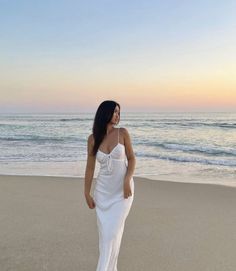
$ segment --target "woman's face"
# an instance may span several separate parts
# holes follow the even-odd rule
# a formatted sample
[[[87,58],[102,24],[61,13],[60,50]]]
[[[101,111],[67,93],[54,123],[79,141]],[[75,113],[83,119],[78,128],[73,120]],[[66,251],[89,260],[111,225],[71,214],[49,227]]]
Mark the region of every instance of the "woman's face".
[[[118,104],[115,108],[112,119],[111,120],[112,124],[118,124],[118,123],[120,119],[120,110]]]

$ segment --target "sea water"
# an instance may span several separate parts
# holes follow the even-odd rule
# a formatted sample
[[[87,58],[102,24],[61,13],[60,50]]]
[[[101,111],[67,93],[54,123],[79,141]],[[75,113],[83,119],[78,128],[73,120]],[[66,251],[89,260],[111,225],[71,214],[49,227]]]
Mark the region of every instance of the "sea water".
[[[215,183],[236,186],[236,113],[165,113],[121,112],[121,118],[119,126],[128,129],[132,142],[134,152],[136,156],[136,166],[134,175],[159,180],[187,182]],[[89,113],[65,114],[0,114],[0,174],[19,175],[62,176],[84,177],[87,155],[87,138],[91,133],[95,112]],[[93,176],[96,177],[99,167],[98,163]]]

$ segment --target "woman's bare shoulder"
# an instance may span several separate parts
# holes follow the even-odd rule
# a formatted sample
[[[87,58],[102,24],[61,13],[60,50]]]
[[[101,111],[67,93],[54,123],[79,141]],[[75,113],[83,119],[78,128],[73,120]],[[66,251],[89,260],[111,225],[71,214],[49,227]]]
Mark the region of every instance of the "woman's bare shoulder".
[[[120,127],[120,131],[124,136],[128,136],[129,134],[128,129],[124,127]]]
[[[124,144],[128,142],[128,144],[131,140],[130,139],[130,135],[127,128],[123,127],[120,128],[121,134],[122,139],[123,137]]]
[[[87,140],[88,144],[93,145],[94,143],[94,138],[93,134],[91,134],[89,135]]]

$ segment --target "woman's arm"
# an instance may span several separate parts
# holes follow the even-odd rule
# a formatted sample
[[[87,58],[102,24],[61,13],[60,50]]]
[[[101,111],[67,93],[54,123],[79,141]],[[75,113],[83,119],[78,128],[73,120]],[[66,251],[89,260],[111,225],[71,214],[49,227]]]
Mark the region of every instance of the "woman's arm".
[[[130,181],[133,175],[135,167],[136,161],[132,146],[131,139],[127,129],[126,128],[122,128],[123,136],[124,136],[124,140],[125,150],[128,162],[128,166],[125,178],[125,181]]]
[[[93,155],[92,151],[94,143],[93,135],[92,134],[88,137],[87,146],[87,161],[85,173],[84,193],[87,203],[90,208],[94,208],[95,206],[95,204],[91,196],[90,197],[90,192],[95,169],[96,159],[95,155]]]

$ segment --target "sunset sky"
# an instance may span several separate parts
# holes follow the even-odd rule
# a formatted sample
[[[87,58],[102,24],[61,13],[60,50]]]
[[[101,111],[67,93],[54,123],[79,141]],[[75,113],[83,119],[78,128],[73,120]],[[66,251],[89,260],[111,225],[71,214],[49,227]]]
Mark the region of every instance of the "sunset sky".
[[[0,113],[53,113],[66,112],[70,113],[93,111],[102,100],[111,99],[118,101],[126,111],[236,111],[236,2],[227,0],[223,1],[181,1],[99,0],[82,1],[74,0],[44,0],[38,1],[20,0],[0,0]]]

